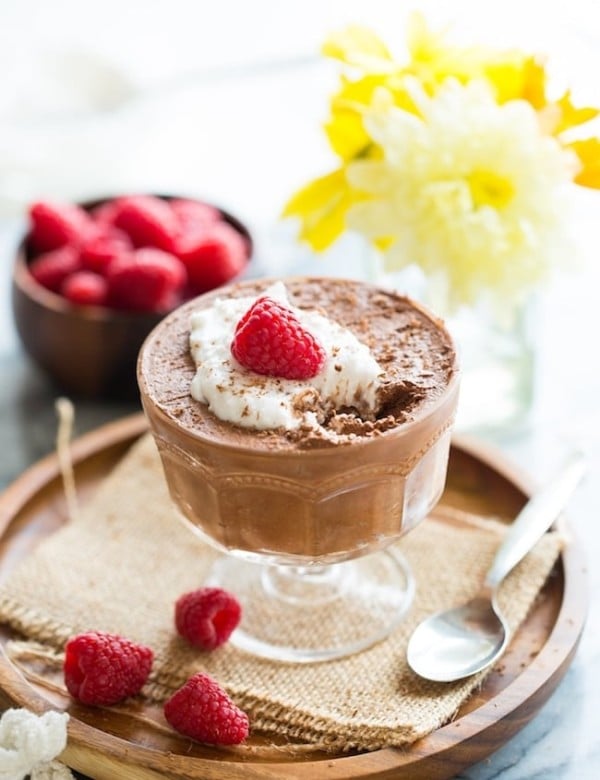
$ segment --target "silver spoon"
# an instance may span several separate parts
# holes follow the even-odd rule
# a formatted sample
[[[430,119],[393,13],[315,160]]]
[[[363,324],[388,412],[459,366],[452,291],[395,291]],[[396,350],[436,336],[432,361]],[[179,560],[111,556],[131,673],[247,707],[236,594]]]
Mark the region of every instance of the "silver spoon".
[[[480,593],[464,605],[434,614],[420,623],[411,636],[407,650],[407,659],[410,666],[420,676],[433,681],[450,682],[472,675],[493,663],[504,650],[509,641],[511,632],[499,609],[497,601],[498,586],[513,568],[531,549],[562,511],[585,471],[584,460],[580,453],[571,456],[559,474],[529,500],[512,524],[497,552]]]

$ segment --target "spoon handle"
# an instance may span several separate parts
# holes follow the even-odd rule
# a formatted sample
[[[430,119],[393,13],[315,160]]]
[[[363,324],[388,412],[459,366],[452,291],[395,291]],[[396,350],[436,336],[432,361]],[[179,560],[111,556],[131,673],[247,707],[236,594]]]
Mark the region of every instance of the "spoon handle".
[[[536,493],[527,503],[510,526],[487,574],[485,583],[492,591],[524,557],[552,524],[561,512],[585,472],[584,457],[579,453],[573,453],[556,476],[540,491]]]

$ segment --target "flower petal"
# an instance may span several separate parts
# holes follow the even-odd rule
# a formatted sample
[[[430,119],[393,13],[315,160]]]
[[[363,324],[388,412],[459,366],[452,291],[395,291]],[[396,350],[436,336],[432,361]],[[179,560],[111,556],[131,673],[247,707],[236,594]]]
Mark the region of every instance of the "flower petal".
[[[342,167],[311,182],[297,192],[285,205],[282,216],[298,216],[303,217],[316,211],[321,211],[337,200],[347,185],[345,172]]]
[[[333,34],[327,39],[322,48],[322,53],[327,56],[338,59],[347,64],[365,67],[375,72],[388,72],[392,61],[390,53],[383,41],[370,29],[357,25],[351,25],[338,32]]]
[[[566,146],[575,152],[581,164],[581,168],[575,177],[575,181],[580,185],[596,189],[600,189],[600,140],[596,138],[585,139],[574,141]]]
[[[557,135],[571,128],[585,123],[597,117],[600,113],[598,109],[591,107],[575,107],[571,100],[571,95],[568,89],[563,96],[557,101],[556,105],[560,112],[560,118],[558,124],[553,131]]]

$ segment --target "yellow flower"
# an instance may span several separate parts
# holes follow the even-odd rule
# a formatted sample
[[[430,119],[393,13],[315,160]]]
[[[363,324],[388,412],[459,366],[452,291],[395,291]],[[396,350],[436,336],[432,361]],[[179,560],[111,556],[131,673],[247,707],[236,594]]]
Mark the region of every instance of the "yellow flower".
[[[431,97],[416,80],[410,87],[420,116],[395,108],[389,99],[377,94],[373,111],[365,116],[365,128],[383,151],[384,158],[377,161],[355,161],[346,167],[349,185],[371,196],[348,209],[347,224],[372,240],[393,236],[394,240],[385,253],[386,270],[396,270],[414,262],[430,275],[442,273],[447,277],[451,305],[473,302],[484,287],[502,298],[513,300],[543,278],[553,265],[563,222],[563,189],[571,180],[577,168],[576,156],[562,148],[556,140],[541,133],[534,109],[524,101],[511,101],[500,106],[486,82],[471,82],[465,86],[449,80]]]
[[[416,13],[411,16],[408,32],[408,45],[410,60],[407,70],[418,77],[424,87],[432,94],[449,76],[464,83],[474,80],[484,79],[492,85],[498,103],[524,99],[545,117],[553,116],[552,124],[545,123],[545,129],[552,134],[558,135],[571,128],[588,121],[599,114],[596,108],[575,108],[572,103],[569,90],[556,101],[550,100],[547,95],[547,76],[544,64],[539,58],[515,49],[497,50],[482,46],[462,47],[450,44],[445,34],[431,31],[422,15]]]
[[[404,57],[395,57],[385,43],[371,30],[358,26],[351,26],[331,36],[323,45],[323,53],[340,61],[344,67],[337,92],[331,98],[330,115],[323,127],[331,147],[341,163],[337,169],[307,185],[287,204],[283,215],[299,218],[301,223],[300,237],[319,252],[327,248],[346,230],[346,212],[355,204],[365,199],[365,195],[347,175],[348,167],[358,160],[379,160],[383,153],[378,141],[364,121],[365,114],[383,109],[375,107],[378,94],[385,93],[387,103],[418,119],[422,109],[415,103],[410,83],[416,79],[422,91],[433,97],[443,90],[449,78],[464,85],[479,81],[486,82],[496,105],[507,105],[515,101],[524,101],[534,110],[540,130],[576,156],[580,165],[573,181],[582,186],[600,188],[600,143],[597,139],[573,140],[567,132],[589,121],[599,114],[596,108],[573,106],[569,90],[556,100],[548,98],[546,66],[539,58],[515,49],[495,49],[479,46],[459,46],[449,41],[446,33],[431,30],[421,14],[415,13],[410,16]],[[508,201],[513,193],[510,182],[497,179],[494,170],[483,169],[471,173],[469,191],[476,201],[493,197],[498,202]],[[375,240],[386,245],[392,240],[387,236]]]
[[[425,18],[420,13],[416,12],[409,17],[407,37],[407,45],[410,57],[407,67],[407,71],[418,78],[425,89],[431,93],[448,77],[452,77],[464,83],[474,78],[481,78],[483,74],[483,61],[480,49],[452,46],[448,44],[444,32],[436,33],[428,28]]]

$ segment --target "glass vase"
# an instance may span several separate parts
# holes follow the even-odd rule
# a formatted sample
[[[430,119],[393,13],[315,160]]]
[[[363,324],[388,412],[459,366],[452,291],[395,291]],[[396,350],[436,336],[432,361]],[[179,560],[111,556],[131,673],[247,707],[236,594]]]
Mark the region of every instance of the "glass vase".
[[[382,270],[381,259],[373,249],[365,276],[369,280],[407,295],[419,301],[444,320],[458,347],[462,371],[461,392],[455,427],[455,431],[501,440],[521,433],[528,423],[535,393],[536,317],[537,304],[535,295],[530,295],[519,302],[504,306],[498,304],[496,297],[483,294],[475,304],[461,307],[457,310],[448,310],[444,281],[428,278],[414,266],[392,273]]]
[[[529,298],[505,312],[498,312],[496,308],[481,301],[470,307],[464,307],[444,318],[459,347],[463,376],[455,430],[500,439],[516,435],[526,427],[532,407],[535,388],[535,298]]]

